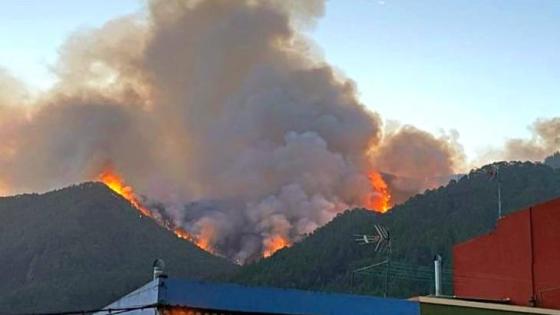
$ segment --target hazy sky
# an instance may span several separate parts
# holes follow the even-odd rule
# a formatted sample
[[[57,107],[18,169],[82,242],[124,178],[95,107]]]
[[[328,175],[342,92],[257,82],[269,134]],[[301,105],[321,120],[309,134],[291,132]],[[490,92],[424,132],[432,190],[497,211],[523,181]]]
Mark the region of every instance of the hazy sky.
[[[560,0],[428,0],[332,0],[328,2],[326,15],[310,34],[317,42],[327,60],[347,76],[356,81],[362,101],[385,118],[411,124],[432,132],[455,129],[460,133],[460,139],[471,159],[480,149],[502,143],[507,137],[528,137],[527,126],[539,117],[560,116]],[[109,1],[87,0],[0,0],[0,65],[35,88],[47,88],[53,80],[47,67],[57,59],[57,50],[69,33],[79,29],[98,26],[113,17],[137,11],[143,4],[138,0],[115,0]]]

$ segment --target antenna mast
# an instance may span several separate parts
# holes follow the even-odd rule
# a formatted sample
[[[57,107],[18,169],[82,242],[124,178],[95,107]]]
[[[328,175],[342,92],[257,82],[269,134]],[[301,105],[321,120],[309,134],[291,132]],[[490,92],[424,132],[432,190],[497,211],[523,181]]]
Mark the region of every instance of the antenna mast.
[[[374,252],[381,252],[386,250],[387,255],[385,260],[381,262],[371,265],[353,270],[352,273],[356,273],[365,271],[384,264],[386,268],[384,290],[384,297],[388,296],[389,287],[390,267],[392,248],[391,239],[390,234],[388,229],[381,225],[376,225],[374,226],[376,234],[372,235],[363,234],[361,235],[354,235],[356,242],[361,245],[375,245]]]

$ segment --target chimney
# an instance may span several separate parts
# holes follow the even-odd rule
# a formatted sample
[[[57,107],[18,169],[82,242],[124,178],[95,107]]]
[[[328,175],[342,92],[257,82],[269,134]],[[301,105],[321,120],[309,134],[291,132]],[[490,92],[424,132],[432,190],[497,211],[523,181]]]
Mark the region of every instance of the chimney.
[[[164,272],[165,266],[165,262],[161,259],[157,258],[159,259],[154,260],[153,265],[153,279],[155,280],[159,278],[165,278],[167,277]]]

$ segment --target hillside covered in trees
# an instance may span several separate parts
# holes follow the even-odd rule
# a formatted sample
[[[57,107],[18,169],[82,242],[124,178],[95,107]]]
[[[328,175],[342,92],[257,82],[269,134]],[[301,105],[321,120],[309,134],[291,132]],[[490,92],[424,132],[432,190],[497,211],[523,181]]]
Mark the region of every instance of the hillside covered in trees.
[[[151,280],[153,259],[163,258],[168,266],[167,271],[177,277],[206,278],[219,274],[232,272],[237,267],[225,260],[211,255],[188,242],[177,238],[174,234],[162,228],[151,219],[142,216],[125,200],[100,183],[88,183],[40,195],[31,194],[5,198],[0,198],[0,262],[4,275],[0,284],[0,314],[30,312],[49,312],[90,309],[102,306]]]
[[[544,161],[545,164],[555,169],[556,169],[560,168],[560,152],[557,152],[552,155],[546,158]]]
[[[488,172],[492,165],[472,171],[458,180],[453,180],[446,186],[420,194],[397,206],[388,215],[379,215],[363,209],[356,209],[340,215],[327,225],[317,230],[307,238],[287,249],[281,250],[268,259],[246,266],[228,280],[247,284],[382,295],[384,291],[385,266],[371,269],[369,275],[357,274],[352,275],[352,270],[382,261],[386,258],[386,252],[375,253],[373,247],[357,245],[353,238],[354,234],[374,234],[374,224],[382,224],[390,230],[393,250],[390,277],[389,295],[399,297],[429,294],[432,290],[432,260],[435,254],[441,254],[444,258],[444,268],[452,268],[451,251],[453,245],[492,230],[497,220],[497,182],[489,179]],[[544,163],[495,163],[499,168],[499,178],[502,184],[503,207],[505,214],[520,210],[529,205],[560,197],[560,169],[554,169]],[[444,274],[444,289],[451,294],[450,271]]]
[[[162,228],[151,219],[143,217],[129,203],[102,184],[88,183],[44,194],[30,194],[0,199],[0,264],[11,274],[0,283],[0,313],[51,311],[94,308],[108,303],[151,279],[151,264],[154,258],[164,258],[171,277],[208,279],[257,285],[382,295],[384,291],[385,267],[372,268],[367,275],[353,274],[352,270],[385,260],[386,252],[375,253],[372,246],[361,246],[355,243],[353,234],[374,234],[373,225],[381,224],[389,228],[393,242],[390,276],[389,295],[399,297],[427,294],[432,291],[432,259],[435,254],[442,254],[446,270],[452,268],[451,249],[454,244],[492,230],[497,220],[497,181],[489,179],[488,172],[493,165],[474,170],[445,186],[418,194],[385,215],[380,215],[364,209],[349,210],[291,247],[280,251],[271,257],[240,268],[225,260],[211,255]],[[560,169],[555,169],[548,163],[499,163],[499,179],[502,184],[503,205],[505,214],[560,196]],[[450,293],[450,271],[445,273],[445,289]]]

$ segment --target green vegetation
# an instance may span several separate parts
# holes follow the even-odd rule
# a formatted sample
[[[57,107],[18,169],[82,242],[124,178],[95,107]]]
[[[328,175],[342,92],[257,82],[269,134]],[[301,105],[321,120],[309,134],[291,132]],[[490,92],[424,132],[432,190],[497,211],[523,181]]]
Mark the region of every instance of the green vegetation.
[[[393,240],[393,259],[389,295],[403,297],[432,293],[432,260],[435,253],[444,256],[444,267],[451,268],[451,250],[453,245],[492,230],[497,218],[497,181],[491,181],[487,175],[490,165],[481,169],[474,170],[457,181],[453,180],[445,187],[427,191],[393,208],[389,214],[381,216],[365,210],[355,209],[338,216],[332,222],[317,230],[307,238],[288,249],[282,250],[268,259],[246,266],[230,279],[236,282],[259,285],[383,295],[385,266],[375,269],[370,276],[356,275],[353,280],[351,270],[384,260],[385,253],[376,254],[371,246],[362,246],[354,243],[352,235],[362,233],[373,234],[373,224],[383,224],[390,229]],[[543,163],[496,163],[500,168],[504,214],[509,213],[535,203],[541,202],[560,196],[560,169],[554,170]],[[450,273],[446,273],[444,289],[451,294]]]
[[[544,163],[551,167],[555,169],[559,169],[560,167],[560,152],[557,152],[548,157],[544,160]]]
[[[372,246],[360,246],[353,241],[353,234],[373,234],[374,224],[382,224],[390,229],[393,242],[393,251],[389,294],[398,298],[432,293],[432,257],[440,253],[444,258],[444,267],[451,268],[451,249],[453,245],[492,230],[497,219],[497,181],[490,181],[487,172],[491,166],[473,171],[458,180],[453,180],[446,186],[424,192],[397,206],[388,215],[379,215],[363,209],[347,211],[303,240],[267,259],[239,268],[224,260],[213,256],[178,238],[148,218],[141,217],[129,203],[101,184],[88,183],[41,195],[33,194],[0,199],[0,261],[4,274],[0,283],[0,313],[37,312],[92,308],[102,306],[151,280],[151,263],[156,257],[166,260],[168,273],[174,277],[214,279],[257,285],[383,295],[385,266],[372,269],[370,275],[352,275],[352,270],[385,260],[385,253],[375,253]],[[520,163],[499,163],[504,213],[515,211],[530,205],[560,196],[560,171],[546,164]],[[445,273],[445,290],[451,294],[450,273]]]
[[[139,216],[138,211],[102,184],[88,183],[41,195],[34,194],[0,199],[0,264],[3,273],[0,285],[0,314],[89,309],[102,306],[151,280],[152,262],[155,258],[163,258],[168,266],[167,271],[177,277],[203,278],[233,271],[236,267],[223,259],[215,257],[184,241],[159,226],[151,219]]]

